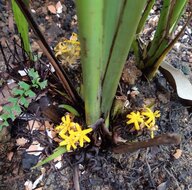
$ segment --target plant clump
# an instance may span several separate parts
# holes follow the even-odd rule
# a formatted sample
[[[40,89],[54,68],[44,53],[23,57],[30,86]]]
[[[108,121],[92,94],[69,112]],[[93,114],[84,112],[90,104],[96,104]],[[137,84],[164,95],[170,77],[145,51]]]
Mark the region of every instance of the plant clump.
[[[54,49],[55,53],[55,56],[61,60],[62,60],[62,64],[72,64],[76,63],[76,60],[80,59],[80,42],[78,41],[77,34],[73,32],[69,40],[68,39],[64,39],[56,45]]]
[[[128,126],[129,124],[133,124],[134,125],[134,129],[138,131],[143,129],[145,126],[150,132],[151,138],[154,138],[154,131],[158,130],[158,126],[156,124],[156,118],[159,118],[160,116],[160,112],[161,111],[157,110],[153,112],[150,108],[145,107],[142,111],[131,112],[131,113],[127,115],[127,117],[129,120],[127,122]]]
[[[91,141],[89,137],[86,135],[89,134],[94,129],[90,128],[86,129],[83,130],[81,126],[77,123],[73,122],[68,113],[67,115],[62,117],[61,120],[63,121],[59,124],[61,125],[56,126],[55,130],[60,134],[58,135],[62,138],[63,142],[62,140],[59,145],[62,146],[66,146],[67,151],[70,151],[72,148],[73,150],[77,149],[78,146],[83,147],[85,146],[85,142],[89,142],[88,143]]]

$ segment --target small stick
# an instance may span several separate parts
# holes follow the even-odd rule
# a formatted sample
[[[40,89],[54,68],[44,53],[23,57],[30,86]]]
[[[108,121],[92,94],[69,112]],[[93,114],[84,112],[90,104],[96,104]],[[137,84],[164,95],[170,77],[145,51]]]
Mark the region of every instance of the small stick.
[[[115,153],[131,153],[138,150],[142,148],[146,148],[154,146],[162,145],[179,144],[181,141],[181,136],[177,134],[173,133],[174,134],[167,133],[169,134],[165,134],[155,137],[155,138],[144,141],[136,142],[128,142],[120,144],[112,148],[112,151]]]
[[[78,165],[75,165],[74,168],[73,178],[74,188],[76,190],[80,190],[79,179],[79,170]]]

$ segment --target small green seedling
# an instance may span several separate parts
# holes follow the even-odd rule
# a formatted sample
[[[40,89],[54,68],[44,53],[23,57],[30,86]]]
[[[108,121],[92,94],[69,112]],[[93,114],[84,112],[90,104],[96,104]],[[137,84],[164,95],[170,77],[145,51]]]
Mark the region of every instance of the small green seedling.
[[[20,113],[21,115],[22,109],[20,108],[27,108],[30,102],[26,99],[29,97],[30,98],[34,98],[36,95],[32,88],[40,88],[41,90],[45,88],[47,85],[47,80],[40,82],[40,78],[38,72],[33,69],[29,69],[28,74],[31,79],[32,84],[28,84],[25,82],[21,81],[18,83],[18,87],[14,88],[12,91],[12,93],[13,97],[10,97],[8,100],[8,105],[3,106],[3,112],[0,116],[2,123],[0,123],[0,132],[2,128],[8,126],[8,119],[10,119],[13,121]]]

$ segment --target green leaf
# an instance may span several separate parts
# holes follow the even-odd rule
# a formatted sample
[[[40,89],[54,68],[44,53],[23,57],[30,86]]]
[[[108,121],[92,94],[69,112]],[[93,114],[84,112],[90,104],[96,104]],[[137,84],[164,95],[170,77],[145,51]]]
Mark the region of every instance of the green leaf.
[[[13,122],[16,118],[16,117],[13,112],[11,113],[9,113],[9,117]]]
[[[36,96],[36,95],[33,91],[29,89],[29,90],[25,92],[25,95],[30,97],[31,98]]]
[[[3,128],[3,125],[1,123],[0,126],[0,133]]]
[[[9,97],[8,100],[10,102],[14,104],[16,104],[18,102],[18,98]]]
[[[24,94],[24,90],[16,88],[15,87],[12,91],[13,95],[17,96],[18,95],[22,96]]]
[[[4,121],[5,121],[9,118],[9,114],[4,113],[0,115],[0,118]]]
[[[29,30],[28,23],[20,9],[15,1],[16,0],[11,0],[12,4],[12,6],[14,17],[18,30],[21,35],[21,36],[23,43],[25,51],[27,52],[31,59],[32,59],[32,55],[30,45],[28,32]],[[26,0],[24,1],[26,5],[29,5],[29,0]]]
[[[37,88],[40,86],[37,84],[36,83],[33,79],[32,82],[33,83],[32,87]]]
[[[36,79],[39,78],[39,75],[37,71],[36,71],[32,68],[33,69],[29,69],[28,74],[32,79]]]
[[[4,126],[5,127],[9,126],[9,123],[6,121],[5,121],[1,124],[0,125],[0,132]]]
[[[27,108],[29,104],[29,103],[25,97],[21,97],[20,102],[20,104]]]
[[[20,87],[26,91],[30,89],[30,85],[29,85],[26,83],[22,81],[21,81],[18,83]]]
[[[35,78],[37,79],[33,79],[32,82],[33,84],[37,84],[38,86],[40,79],[41,78]]]
[[[66,104],[59,105],[60,108],[64,108],[65,109],[74,115],[78,117],[80,116],[80,115],[76,109],[71,106]]]
[[[39,83],[39,85],[41,89],[41,90],[45,88],[47,85],[47,80],[44,81]]]
[[[13,109],[13,107],[8,105],[4,106],[3,105],[3,110],[8,113],[12,113]]]
[[[12,109],[13,110],[17,113],[18,116],[22,111],[20,106],[18,105],[14,105]]]
[[[51,161],[61,155],[65,153],[66,152],[67,152],[66,148],[64,147],[59,147],[55,149],[53,154],[48,157],[42,161],[37,164],[37,165],[32,168],[33,169],[34,169],[47,163]]]

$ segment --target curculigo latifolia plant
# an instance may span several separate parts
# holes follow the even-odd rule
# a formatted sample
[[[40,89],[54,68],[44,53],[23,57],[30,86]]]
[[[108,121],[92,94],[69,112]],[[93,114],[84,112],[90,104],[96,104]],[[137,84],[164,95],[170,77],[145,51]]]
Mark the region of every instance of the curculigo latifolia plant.
[[[36,72],[33,68],[28,70],[28,76],[29,76],[31,80],[31,84],[29,84],[23,81],[19,81],[18,83],[18,87],[15,87],[12,91],[12,93],[13,97],[8,98],[8,102],[7,105],[5,105],[4,104],[2,113],[3,112],[0,116],[2,123],[0,123],[0,131],[2,128],[3,127],[9,126],[8,119],[11,119],[13,121],[22,111],[22,107],[25,108],[27,108],[30,102],[27,98],[34,98],[36,95],[34,91],[33,90],[34,88],[38,88],[42,90],[47,86],[47,80],[41,81],[40,77],[37,71]]]
[[[37,41],[52,65],[66,92],[71,98],[71,106],[78,109],[77,111],[83,112],[85,122],[84,129],[80,124],[73,122],[70,116],[66,115],[61,118],[61,123],[55,129],[63,141],[53,154],[38,165],[39,166],[53,159],[59,155],[65,152],[74,150],[78,147],[83,147],[85,142],[89,142],[97,136],[101,138],[103,143],[107,143],[111,145],[114,152],[121,153],[124,151],[133,151],[139,148],[161,144],[180,143],[180,137],[174,134],[167,134],[161,137],[154,137],[155,126],[155,118],[160,116],[159,112],[154,112],[148,108],[144,109],[140,112],[133,113],[127,116],[130,119],[127,124],[133,124],[136,130],[147,128],[151,131],[151,141],[139,144],[134,142],[121,144],[121,151],[118,150],[119,145],[114,140],[113,130],[108,131],[114,127],[111,125],[111,111],[114,98],[116,93],[123,68],[130,50],[133,49],[136,56],[138,55],[138,60],[141,60],[139,53],[142,49],[138,50],[137,41],[137,37],[140,32],[155,1],[139,0],[104,0],[77,0],[76,4],[79,28],[79,38],[81,54],[80,55],[82,70],[83,81],[82,90],[83,94],[80,98],[60,64],[53,53],[35,21],[32,17],[25,3],[21,0],[15,0],[15,1],[37,37]],[[169,10],[164,8],[162,12],[167,12],[162,14],[172,19],[171,25],[166,25],[162,23],[163,18],[160,18],[159,28],[165,29],[169,32],[173,30],[185,7],[186,3],[183,3],[180,12],[174,12],[174,5],[179,7],[179,3],[173,5],[170,0],[165,0],[162,2],[169,6]],[[164,38],[168,35],[162,36],[156,35],[158,40],[160,39],[159,43],[165,39],[166,47],[162,46],[164,55],[172,45]],[[154,60],[162,58],[162,51]],[[155,41],[151,47],[155,53]],[[161,34],[161,30],[157,28],[157,33]],[[157,62],[153,62],[147,65],[155,64]],[[93,144],[99,139],[94,139]],[[145,59],[151,57],[145,55]],[[142,60],[138,64],[143,65]],[[89,132],[90,138],[86,137]],[[173,2],[182,2],[177,0]],[[139,127],[136,123],[140,123]],[[98,131],[102,131],[101,135]],[[167,15],[174,15],[170,17]]]

